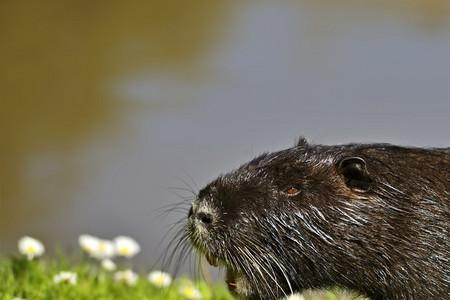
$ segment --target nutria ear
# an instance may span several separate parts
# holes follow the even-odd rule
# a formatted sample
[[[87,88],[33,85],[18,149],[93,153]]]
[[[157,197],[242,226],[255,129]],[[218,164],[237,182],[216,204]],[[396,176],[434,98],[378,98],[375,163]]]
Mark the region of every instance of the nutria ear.
[[[369,189],[373,181],[370,176],[369,172],[368,172],[366,167],[366,163],[364,159],[359,157],[344,157],[339,163],[338,168],[338,172],[344,176],[346,185],[350,188],[365,191]]]

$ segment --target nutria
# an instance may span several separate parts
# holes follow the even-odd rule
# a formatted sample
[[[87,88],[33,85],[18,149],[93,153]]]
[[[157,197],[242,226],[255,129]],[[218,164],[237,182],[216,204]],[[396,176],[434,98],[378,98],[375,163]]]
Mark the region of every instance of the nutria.
[[[303,138],[292,148],[259,156],[230,173],[220,176],[200,191],[189,212],[185,230],[193,245],[212,265],[226,268],[226,281],[233,294],[243,299],[279,299],[293,292],[331,287],[339,287],[355,291],[372,299],[450,299],[450,148],[411,148],[385,144],[353,144],[333,146],[308,144]]]

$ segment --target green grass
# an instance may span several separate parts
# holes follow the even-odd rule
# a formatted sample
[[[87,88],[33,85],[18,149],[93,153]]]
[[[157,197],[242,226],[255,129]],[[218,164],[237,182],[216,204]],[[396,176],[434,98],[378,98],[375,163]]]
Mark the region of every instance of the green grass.
[[[11,300],[15,297],[25,298],[29,300],[69,300],[73,299],[82,300],[139,300],[162,299],[166,300],[187,299],[178,293],[181,286],[192,282],[186,278],[176,279],[170,288],[162,289],[154,287],[147,279],[147,274],[141,274],[136,286],[130,286],[114,281],[112,273],[100,269],[96,263],[87,260],[75,263],[71,263],[63,258],[48,260],[39,260],[29,261],[24,258],[0,258],[0,300]],[[212,286],[203,281],[193,283],[201,291],[203,299],[228,300],[233,299],[228,292],[224,284],[217,284]],[[320,293],[306,294],[304,299],[325,300],[356,299],[350,295],[332,291],[327,291]],[[70,271],[77,273],[78,279],[76,286],[65,283],[55,284],[52,277],[61,271]]]
[[[29,261],[23,258],[15,258],[13,259],[0,259],[0,300],[10,300],[14,297],[25,298],[29,300],[58,300],[62,299],[93,300],[107,300],[118,299],[129,300],[165,299],[169,300],[186,299],[177,292],[180,286],[191,282],[185,278],[177,279],[170,288],[163,289],[155,287],[148,281],[145,273],[141,275],[136,285],[132,286],[114,281],[112,273],[99,269],[95,263],[81,262],[73,265],[62,259],[51,261]],[[233,299],[223,285],[210,287],[204,282],[195,282],[195,286],[200,289],[204,299],[217,299],[224,300]],[[78,278],[76,286],[65,283],[55,284],[52,277],[61,271],[70,271],[76,273]]]

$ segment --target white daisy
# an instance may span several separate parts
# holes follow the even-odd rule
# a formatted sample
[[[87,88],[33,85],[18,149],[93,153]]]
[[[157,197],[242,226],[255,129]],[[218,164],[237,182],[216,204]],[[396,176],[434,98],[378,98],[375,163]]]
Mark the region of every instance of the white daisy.
[[[58,284],[63,283],[67,283],[73,285],[75,285],[77,282],[77,274],[73,273],[74,272],[62,271],[54,276],[53,279],[54,283]]]
[[[187,299],[192,300],[198,300],[202,299],[202,295],[200,291],[194,286],[189,284],[185,284],[187,285],[184,285],[179,288],[179,292],[181,295]]]
[[[108,271],[112,271],[116,270],[117,266],[116,265],[112,260],[108,259],[105,259],[101,261],[101,265],[104,270]]]
[[[136,284],[138,279],[138,275],[134,272],[131,270],[126,270],[122,271],[119,271],[114,274],[114,281],[124,283],[130,286],[132,286]]]
[[[148,276],[148,280],[155,286],[159,288],[162,288],[167,287],[171,284],[172,280],[171,276],[168,273],[160,271],[151,271]]]
[[[117,255],[125,257],[132,257],[139,253],[141,249],[139,244],[133,239],[129,237],[123,236],[119,236],[114,239],[115,250]]]
[[[113,258],[115,254],[114,243],[108,240],[100,239],[99,238],[98,243],[96,248],[91,255],[95,258],[100,259],[108,259]]]
[[[79,244],[83,251],[84,251],[89,254],[91,254],[95,252],[98,246],[98,242],[99,240],[98,238],[91,235],[83,234],[84,235],[80,235],[78,240]]]
[[[21,254],[25,255],[30,260],[31,260],[35,257],[37,257],[42,256],[45,251],[45,249],[43,245],[40,241],[30,237],[26,236],[25,236],[18,241],[18,248]]]
[[[115,256],[115,248],[113,242],[104,239],[100,239],[96,237],[89,235],[81,235],[79,238],[79,243],[82,249],[90,255],[90,256],[100,260],[105,259],[109,259]]]
[[[113,242],[106,240],[100,239],[94,236],[87,234],[83,234],[78,238],[78,242],[80,245],[81,249],[91,256],[97,259],[109,259],[113,257],[115,253],[114,246]]]
[[[300,294],[292,294],[286,298],[284,299],[289,300],[305,300],[304,296]]]

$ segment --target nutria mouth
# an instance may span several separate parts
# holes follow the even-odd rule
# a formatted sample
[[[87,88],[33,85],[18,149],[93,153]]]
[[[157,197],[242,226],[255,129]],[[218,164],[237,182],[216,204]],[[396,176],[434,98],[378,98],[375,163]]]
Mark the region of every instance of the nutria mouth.
[[[229,290],[232,294],[237,295],[238,285],[238,279],[240,279],[242,281],[244,278],[244,276],[240,273],[232,271],[232,269],[228,268],[227,267],[226,278],[225,276],[225,281]]]
[[[237,280],[243,278],[243,276],[241,272],[235,271],[236,267],[229,266],[222,260],[209,254],[205,254],[205,257],[207,261],[211,266],[216,267],[222,267],[222,266],[226,269],[225,282],[229,290],[232,294],[237,294],[236,291],[238,288]]]
[[[225,270],[225,276],[224,280],[226,284],[229,291],[235,296],[248,293],[248,285],[244,275],[240,270],[239,272],[239,267],[233,265],[228,262],[227,259],[214,255],[206,249],[205,245],[198,244],[199,238],[195,236],[195,231],[189,231],[188,234],[192,240],[193,245],[198,251],[206,260],[210,266],[215,267],[221,268]],[[192,224],[190,228],[194,228],[196,226]],[[233,260],[231,257],[228,259]]]
[[[215,256],[209,253],[204,253],[203,251],[203,254],[206,260],[210,266],[215,267],[224,268],[226,271],[225,277],[224,279],[227,286],[229,290],[232,294],[237,295],[238,284],[237,282],[239,278],[242,281],[244,277],[242,273],[238,271],[237,272],[237,268],[226,263],[224,259]]]

